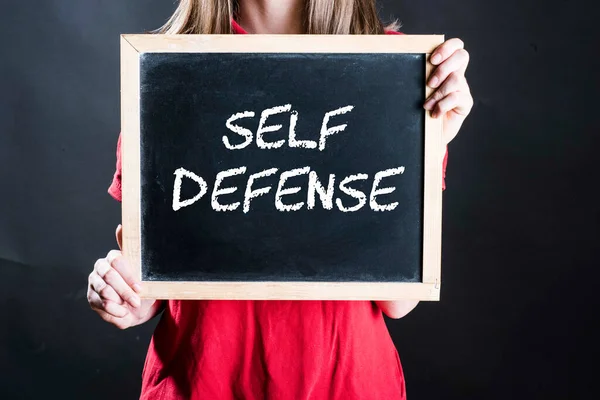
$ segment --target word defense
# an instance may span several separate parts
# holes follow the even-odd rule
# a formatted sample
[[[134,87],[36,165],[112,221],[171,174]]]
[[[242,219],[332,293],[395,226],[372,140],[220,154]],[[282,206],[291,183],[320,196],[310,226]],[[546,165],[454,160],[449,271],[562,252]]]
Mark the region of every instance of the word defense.
[[[219,196],[232,195],[238,191],[238,187],[223,184],[227,178],[248,173],[247,167],[242,166],[218,172],[215,178],[211,196],[212,210],[220,212],[229,212],[241,209],[245,213],[250,212],[253,199],[271,193],[273,187],[269,185],[261,185],[259,180],[279,173],[279,179],[274,198],[276,210],[284,212],[297,211],[305,207],[309,210],[315,209],[317,194],[324,210],[332,210],[336,206],[341,212],[356,212],[368,204],[373,211],[392,211],[398,206],[398,202],[381,204],[376,197],[395,192],[395,187],[381,187],[383,178],[403,174],[405,170],[404,166],[379,171],[374,175],[369,196],[362,191],[350,185],[354,182],[369,180],[368,174],[359,173],[343,177],[336,186],[347,198],[334,197],[337,178],[334,174],[329,174],[326,184],[318,177],[317,173],[308,166],[281,171],[277,168],[271,168],[249,174],[243,196],[238,196],[237,201],[227,202]],[[262,112],[255,137],[251,130],[233,123],[239,119],[255,117],[255,112],[247,111],[234,114],[225,122],[226,128],[244,140],[240,142],[232,141],[226,134],[221,140],[228,150],[241,150],[249,146],[255,141],[258,148],[265,149],[276,149],[285,145],[286,140],[270,141],[265,140],[265,134],[279,131],[283,125],[267,125],[267,117],[285,112],[290,114],[289,134],[287,142],[289,147],[312,149],[324,152],[329,137],[345,130],[348,124],[329,126],[330,117],[342,115],[352,111],[354,107],[350,105],[325,113],[322,124],[318,141],[296,139],[295,131],[298,113],[288,104],[267,109]],[[208,193],[209,187],[206,179],[182,167],[175,171],[172,208],[176,211],[196,203]],[[289,178],[304,176],[308,181],[306,201],[287,204],[284,200],[284,196],[300,193],[301,187],[286,185]],[[198,192],[191,198],[181,200],[181,187],[185,177],[198,185]]]

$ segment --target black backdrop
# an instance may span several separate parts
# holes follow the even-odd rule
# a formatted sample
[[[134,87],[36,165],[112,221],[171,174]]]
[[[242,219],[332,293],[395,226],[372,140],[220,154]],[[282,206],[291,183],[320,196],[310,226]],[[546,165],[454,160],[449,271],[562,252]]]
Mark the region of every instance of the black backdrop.
[[[597,319],[599,302],[597,296],[600,214],[597,166],[600,138],[596,124],[599,60],[592,1],[527,0],[382,1],[382,16],[401,18],[405,33],[441,33],[464,40],[472,58],[467,74],[476,104],[457,139],[451,143],[446,192],[444,196],[443,284],[441,303],[423,303],[405,319],[387,321],[404,365],[410,399],[583,399],[593,394],[598,331],[592,323]],[[88,307],[85,294],[87,277],[95,260],[115,246],[113,231],[120,218],[120,206],[105,193],[114,169],[114,153],[119,124],[119,35],[155,28],[171,14],[173,3],[165,0],[138,0],[99,2],[56,0],[35,1],[1,0],[0,21],[0,179],[0,397],[4,399],[54,398],[125,399],[137,397],[142,366],[153,323],[122,332],[102,322]]]

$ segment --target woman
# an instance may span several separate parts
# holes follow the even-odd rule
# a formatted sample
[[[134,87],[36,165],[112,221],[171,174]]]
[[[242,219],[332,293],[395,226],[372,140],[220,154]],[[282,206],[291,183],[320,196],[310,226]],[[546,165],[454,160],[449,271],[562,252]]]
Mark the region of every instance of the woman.
[[[151,341],[143,372],[141,399],[405,399],[405,385],[399,357],[385,325],[382,312],[392,318],[401,318],[416,306],[418,302],[406,301],[351,302],[343,301],[169,301],[141,300],[138,295],[141,288],[119,251],[113,250],[97,261],[89,277],[88,298],[91,307],[106,321],[122,329],[141,324],[164,311]],[[377,15],[375,0],[183,0],[160,33],[301,34],[375,34],[394,33],[394,25],[384,28]],[[423,105],[436,118],[442,118],[446,143],[456,136],[473,103],[464,75],[469,59],[461,41],[453,38],[437,48],[430,60],[436,67],[427,84],[436,90]],[[120,176],[120,150],[118,145],[117,171],[109,191],[118,201],[121,197]],[[121,244],[121,226],[116,231],[119,248]]]

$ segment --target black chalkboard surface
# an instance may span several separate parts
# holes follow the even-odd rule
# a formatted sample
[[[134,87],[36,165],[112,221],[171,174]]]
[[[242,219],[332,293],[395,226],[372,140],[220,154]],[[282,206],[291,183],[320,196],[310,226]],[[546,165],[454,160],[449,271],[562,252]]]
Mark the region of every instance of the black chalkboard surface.
[[[124,174],[137,174],[139,232],[136,247],[142,281],[153,284],[170,284],[168,297],[189,298],[190,287],[198,288],[197,298],[239,298],[244,294],[230,294],[233,286],[222,286],[224,293],[216,296],[203,294],[200,285],[233,283],[238,292],[244,293],[243,283],[280,284],[276,298],[286,298],[285,284],[304,284],[317,290],[298,295],[296,286],[289,286],[290,297],[321,298],[327,283],[370,285],[372,293],[380,284],[424,284],[424,217],[426,210],[426,113],[422,107],[426,93],[427,53],[407,52],[336,51],[335,45],[328,52],[262,51],[251,47],[229,52],[226,45],[221,51],[152,51],[138,52],[137,63],[139,70],[136,148],[127,147],[126,151],[136,152],[140,162]],[[266,285],[261,292],[256,285],[247,298],[271,298]],[[433,288],[439,288],[439,277]]]

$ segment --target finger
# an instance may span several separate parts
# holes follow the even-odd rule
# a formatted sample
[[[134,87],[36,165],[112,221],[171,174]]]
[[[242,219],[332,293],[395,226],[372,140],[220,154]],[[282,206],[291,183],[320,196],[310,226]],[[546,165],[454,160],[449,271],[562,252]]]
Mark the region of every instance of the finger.
[[[122,226],[123,225],[119,224],[116,229],[115,235],[116,233],[116,239],[120,250],[122,250]]]
[[[121,298],[135,308],[139,307],[141,304],[140,298],[126,282],[118,271],[109,264],[109,259],[100,259],[96,264],[96,270],[98,274],[106,283],[112,287]],[[113,264],[115,264],[115,260],[113,258]]]
[[[445,114],[448,112],[452,111],[461,116],[466,117],[469,113],[472,107],[473,102],[470,94],[462,92],[453,92],[438,102],[435,108],[432,113],[432,117],[436,118]]]
[[[132,325],[127,317],[122,318],[116,317],[103,311],[97,311],[101,318],[105,321],[122,330],[129,328]]]
[[[127,316],[123,317],[116,317],[102,310],[95,310],[98,314],[104,321],[109,323],[115,326],[119,329],[126,329],[131,326],[130,321],[129,322]]]
[[[469,61],[469,55],[467,51],[463,49],[459,49],[437,67],[435,69],[428,79],[428,87],[435,88],[441,85],[448,77],[451,73],[458,72],[464,75]]]
[[[451,56],[454,52],[465,47],[463,41],[457,38],[453,38],[446,41],[436,48],[430,57],[430,62],[435,65],[437,65],[443,62]]]
[[[129,314],[129,310],[125,307],[122,305],[117,304],[109,300],[104,300],[103,303],[103,311],[112,316],[118,318],[123,318]]]
[[[88,294],[88,300],[92,309],[93,309],[100,313],[105,313],[113,317],[118,318],[123,318],[129,314],[129,310],[123,306],[115,303],[109,300],[102,299],[96,292],[92,291]]]
[[[89,277],[89,283],[92,290],[99,294],[101,298],[112,301],[118,304],[123,304],[123,299],[117,294],[115,290],[104,281],[95,270]]]
[[[103,305],[102,304],[102,300],[99,294],[93,290],[89,288],[88,287],[88,291],[87,296],[88,302],[91,308],[98,311],[98,310],[102,310]]]
[[[423,106],[427,110],[433,110],[437,102],[451,93],[455,91],[468,91],[468,86],[465,77],[459,73],[453,72],[448,77],[440,87],[432,93],[426,101]]]
[[[118,272],[128,285],[130,287],[136,292],[139,293],[141,292],[141,287],[140,282],[136,278],[132,270],[123,256],[121,251],[113,250],[108,253],[107,258],[112,268],[113,268]]]

